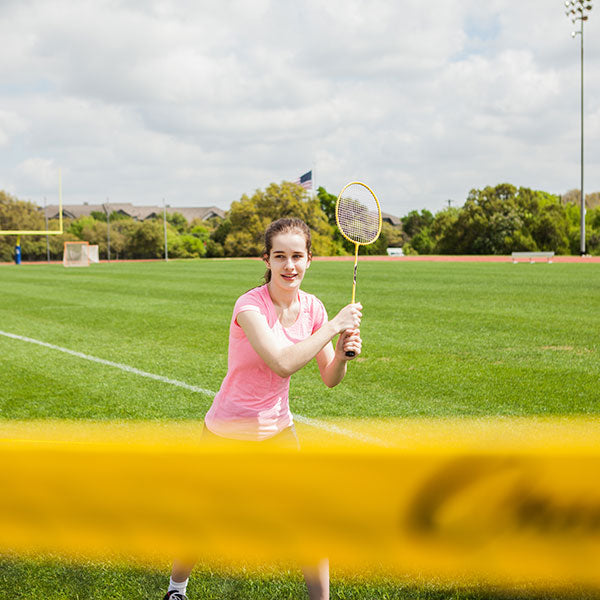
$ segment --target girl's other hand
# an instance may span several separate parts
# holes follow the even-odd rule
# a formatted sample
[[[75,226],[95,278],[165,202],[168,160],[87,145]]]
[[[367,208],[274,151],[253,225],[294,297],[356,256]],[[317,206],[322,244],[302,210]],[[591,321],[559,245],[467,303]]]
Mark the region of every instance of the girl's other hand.
[[[343,331],[339,337],[336,346],[336,353],[339,358],[345,361],[350,361],[360,355],[362,346],[362,340],[360,336],[360,329],[348,329]],[[354,356],[347,356],[345,352],[354,351]]]
[[[347,330],[353,330],[359,328],[362,316],[362,303],[354,303],[346,306],[336,315],[332,321],[335,325],[337,332],[341,333]]]

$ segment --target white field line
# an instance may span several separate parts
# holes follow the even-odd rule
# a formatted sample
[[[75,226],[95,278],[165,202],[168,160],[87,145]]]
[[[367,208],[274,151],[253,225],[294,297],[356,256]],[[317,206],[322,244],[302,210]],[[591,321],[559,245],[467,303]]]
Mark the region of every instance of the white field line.
[[[213,397],[217,394],[213,391],[191,385],[181,381],[175,380],[159,375],[140,370],[136,368],[123,364],[103,359],[34,339],[6,332],[0,330],[0,335],[17,340],[39,345],[50,349],[59,351],[82,359],[117,368],[126,372],[134,374],[186,389],[195,392],[204,394]]]
[[[0,330],[0,335],[8,338],[41,346],[89,361],[116,368],[129,373],[144,377],[206,395],[213,398],[217,392],[141,370],[131,366],[107,360],[38,340]],[[310,418],[295,414],[294,417],[297,422],[326,431],[363,442],[378,445],[388,445],[382,440],[347,429],[328,422]]]

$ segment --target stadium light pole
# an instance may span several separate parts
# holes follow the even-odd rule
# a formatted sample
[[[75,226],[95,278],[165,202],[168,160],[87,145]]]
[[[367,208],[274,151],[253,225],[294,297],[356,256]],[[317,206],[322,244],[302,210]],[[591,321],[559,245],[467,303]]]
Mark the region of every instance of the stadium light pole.
[[[164,237],[165,257],[165,261],[168,261],[168,254],[167,231],[167,226],[166,205],[166,201],[163,197],[163,217]]]
[[[586,11],[592,11],[592,0],[565,0],[566,14],[574,24],[579,20],[580,26],[580,30],[570,33],[574,39],[576,35],[580,35],[581,90],[581,115],[580,119],[581,129],[580,139],[581,137],[580,183],[580,253],[583,257],[586,253],[585,213],[584,174],[584,34],[584,22],[589,19]]]
[[[109,198],[107,198],[104,207],[107,219],[107,262],[110,262],[110,215]]]

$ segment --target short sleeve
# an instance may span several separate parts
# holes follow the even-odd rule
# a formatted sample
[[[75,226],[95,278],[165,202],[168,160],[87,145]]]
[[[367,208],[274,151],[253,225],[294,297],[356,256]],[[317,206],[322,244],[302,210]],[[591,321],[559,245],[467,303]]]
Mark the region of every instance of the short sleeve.
[[[232,317],[232,321],[238,328],[237,317],[241,312],[250,311],[257,312],[267,317],[267,310],[260,296],[255,289],[254,289],[239,297],[235,304]]]
[[[262,312],[258,306],[250,304],[243,304],[235,308],[233,315],[233,320],[235,325],[239,327],[237,320],[238,315],[243,312],[250,311],[256,312],[262,315]]]

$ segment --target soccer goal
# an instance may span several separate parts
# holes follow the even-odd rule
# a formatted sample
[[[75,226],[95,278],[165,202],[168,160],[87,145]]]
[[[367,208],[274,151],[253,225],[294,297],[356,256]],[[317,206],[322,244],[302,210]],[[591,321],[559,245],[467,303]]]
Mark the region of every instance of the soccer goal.
[[[86,267],[90,265],[89,250],[89,244],[87,241],[83,242],[75,241],[77,242],[70,241],[64,242],[63,263],[65,267],[83,266]]]

